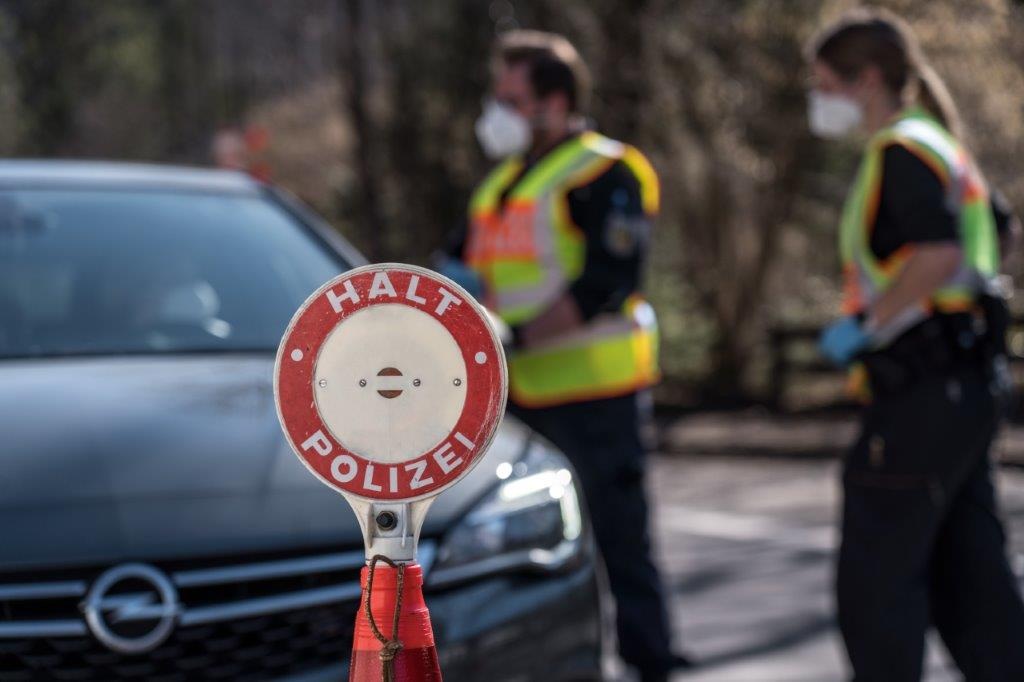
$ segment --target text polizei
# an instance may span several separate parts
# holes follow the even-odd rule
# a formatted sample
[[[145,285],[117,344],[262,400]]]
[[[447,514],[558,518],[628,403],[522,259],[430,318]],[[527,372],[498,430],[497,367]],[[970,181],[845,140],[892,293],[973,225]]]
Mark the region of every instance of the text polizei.
[[[300,445],[304,452],[311,452],[323,457],[333,457],[330,468],[331,477],[337,482],[343,484],[359,481],[361,488],[368,494],[382,491],[386,485],[388,492],[415,491],[426,487],[447,476],[472,456],[475,444],[457,430],[451,437],[425,456],[412,461],[395,464],[387,464],[368,462],[347,453],[334,454],[334,444],[321,430],[317,430]]]

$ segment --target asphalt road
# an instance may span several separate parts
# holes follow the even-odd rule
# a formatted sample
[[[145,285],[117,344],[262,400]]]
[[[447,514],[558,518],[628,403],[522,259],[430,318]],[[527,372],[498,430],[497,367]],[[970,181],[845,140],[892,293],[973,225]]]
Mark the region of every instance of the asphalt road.
[[[835,461],[743,457],[666,455],[653,457],[650,481],[658,550],[671,596],[678,644],[704,663],[698,671],[679,675],[674,682],[837,682],[848,679],[845,656],[834,621],[831,588],[838,493]],[[1024,470],[1003,469],[999,483],[1011,537],[1011,554],[1019,575],[1024,569]],[[940,644],[934,639],[929,646],[926,680],[932,682],[960,679]]]

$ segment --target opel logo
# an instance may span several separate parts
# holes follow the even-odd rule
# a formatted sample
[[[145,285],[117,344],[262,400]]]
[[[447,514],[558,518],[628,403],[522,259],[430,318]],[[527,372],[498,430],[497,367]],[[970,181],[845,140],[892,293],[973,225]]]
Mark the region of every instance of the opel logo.
[[[144,564],[134,563],[117,566],[103,573],[93,584],[81,606],[87,625],[95,637],[110,650],[125,654],[139,654],[153,650],[166,640],[173,630],[180,608],[176,590],[167,577],[155,568]]]

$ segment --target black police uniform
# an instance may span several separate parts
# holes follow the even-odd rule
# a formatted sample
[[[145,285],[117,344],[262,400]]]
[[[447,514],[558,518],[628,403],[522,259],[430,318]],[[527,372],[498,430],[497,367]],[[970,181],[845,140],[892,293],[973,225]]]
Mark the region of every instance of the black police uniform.
[[[639,670],[643,680],[665,680],[670,669],[690,664],[685,658],[672,654],[669,620],[659,572],[652,559],[644,481],[646,450],[643,435],[650,416],[650,394],[642,392],[613,398],[584,401],[544,408],[525,408],[510,401],[509,411],[551,441],[567,455],[577,472],[587,503],[597,543],[603,556],[612,593],[616,600],[618,648],[622,659]],[[596,178],[568,193],[569,214],[586,239],[584,272],[568,289],[584,319],[619,310],[629,295],[639,289],[651,226],[642,208],[639,182],[627,165],[620,161]],[[465,237],[459,234],[447,253],[461,260]],[[516,186],[512,182],[506,195]]]
[[[911,329],[884,350],[863,355],[874,396],[864,415],[862,430],[844,465],[843,537],[837,573],[840,626],[858,682],[919,680],[921,676],[925,637],[929,624],[934,625],[967,680],[1024,681],[1024,605],[1005,553],[1005,538],[992,481],[990,450],[998,426],[1000,409],[989,366],[997,342],[970,315],[936,315]],[[958,222],[939,178],[917,157],[898,145],[884,151],[882,188],[877,220],[871,238],[871,249],[880,260],[909,243],[958,241]],[[995,207],[1001,229],[1009,223],[1008,211]]]

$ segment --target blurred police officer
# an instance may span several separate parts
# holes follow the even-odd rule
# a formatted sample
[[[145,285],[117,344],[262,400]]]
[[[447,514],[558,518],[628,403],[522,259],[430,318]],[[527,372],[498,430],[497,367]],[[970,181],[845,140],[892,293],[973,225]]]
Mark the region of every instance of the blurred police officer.
[[[845,461],[843,537],[838,569],[838,618],[857,681],[916,680],[921,676],[926,628],[933,622],[967,680],[1024,681],[1024,605],[1007,559],[991,474],[990,449],[997,426],[1006,306],[991,287],[999,266],[996,217],[985,182],[956,134],[956,114],[944,85],[925,62],[912,34],[898,18],[886,13],[858,11],[828,28],[812,47],[814,82],[809,111],[811,129],[823,137],[840,137],[861,128],[872,134],[840,223],[840,249],[846,280],[845,317],[829,326],[820,340],[824,353],[839,365],[854,364],[852,379],[870,394],[860,436]]]
[[[665,680],[670,670],[687,662],[671,653],[669,624],[659,574],[652,560],[644,489],[643,392],[658,379],[657,334],[653,310],[639,294],[642,267],[659,201],[658,179],[648,161],[634,148],[585,129],[584,118],[589,76],[575,48],[562,36],[531,31],[505,33],[494,51],[492,94],[475,128],[486,155],[500,162],[482,182],[471,199],[468,231],[442,270],[482,293],[486,304],[513,328],[514,347],[509,357],[511,411],[563,449],[578,472],[617,605],[617,630],[621,657],[639,671],[643,680]]]

